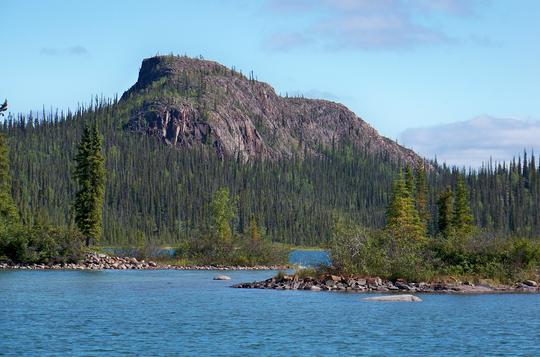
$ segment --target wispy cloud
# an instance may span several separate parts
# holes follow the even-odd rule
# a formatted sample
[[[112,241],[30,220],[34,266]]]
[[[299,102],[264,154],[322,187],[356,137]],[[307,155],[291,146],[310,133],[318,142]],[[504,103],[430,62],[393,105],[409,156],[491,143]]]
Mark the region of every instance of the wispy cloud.
[[[306,46],[312,42],[310,39],[303,35],[298,33],[294,33],[276,33],[271,35],[267,40],[265,44],[265,47],[271,50],[276,51],[289,51],[289,50]]]
[[[488,0],[335,0],[267,0],[267,7],[272,11],[285,15],[300,17],[304,16],[308,17],[307,25],[300,31],[287,33],[275,33],[269,36],[265,42],[267,48],[283,51],[289,50],[311,44],[328,49],[383,50],[407,49],[429,45],[450,44],[455,41],[450,34],[426,24],[431,17],[439,15],[458,17],[468,16],[474,13],[477,5]],[[283,46],[275,45],[283,42]]]
[[[63,55],[74,56],[84,56],[89,54],[88,50],[84,46],[75,45],[77,46],[72,46],[60,48],[52,47],[44,47],[40,49],[40,54],[48,56],[59,56]]]
[[[482,116],[465,121],[423,128],[408,129],[401,134],[401,141],[404,145],[413,149],[427,158],[437,157],[438,161],[461,166],[470,166],[477,167],[491,159],[495,161],[507,161],[521,154],[524,149],[540,152],[540,120],[527,120],[508,118],[499,118],[488,116]]]

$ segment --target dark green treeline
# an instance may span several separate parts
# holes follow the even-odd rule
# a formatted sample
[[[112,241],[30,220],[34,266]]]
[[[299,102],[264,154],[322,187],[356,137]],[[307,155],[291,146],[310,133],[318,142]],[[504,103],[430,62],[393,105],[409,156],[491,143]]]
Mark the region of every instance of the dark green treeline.
[[[74,222],[70,203],[75,194],[75,183],[71,180],[77,143],[85,124],[97,124],[104,139],[107,177],[104,202],[104,243],[131,244],[140,241],[141,237],[160,242],[174,243],[186,238],[206,234],[209,226],[211,196],[221,187],[228,187],[238,198],[238,215],[234,222],[236,231],[247,233],[252,216],[273,240],[294,244],[312,245],[327,241],[330,237],[335,214],[346,215],[356,222],[371,227],[383,227],[392,184],[400,169],[400,163],[391,161],[383,155],[372,155],[352,149],[343,143],[337,148],[324,148],[325,155],[317,158],[283,160],[276,162],[260,161],[243,164],[233,159],[219,160],[210,148],[202,147],[189,150],[173,149],[156,139],[124,130],[128,111],[120,103],[96,100],[90,107],[66,114],[40,115],[40,121],[31,116],[6,119],[1,128],[9,141],[13,196],[25,223],[32,223],[36,218],[63,225]],[[480,226],[503,233],[513,232],[529,236],[540,235],[540,224],[538,215],[540,183],[535,157],[521,159],[508,165],[490,165],[476,172],[470,172],[465,175],[473,215]],[[448,185],[455,187],[460,171],[442,166],[427,173],[427,193],[421,219],[428,220],[429,231],[437,230],[437,197]]]
[[[64,115],[59,114],[40,121],[30,118],[7,121],[2,128],[9,138],[13,187],[13,195],[25,222],[30,223],[38,216],[56,224],[64,224],[74,219],[69,201],[75,196],[75,184],[71,178],[78,141],[81,136],[84,124],[97,124],[105,140],[104,147],[107,175],[104,214],[104,242],[116,244],[139,242],[140,237],[173,243],[190,236],[205,234],[210,224],[210,204],[213,194],[221,187],[228,187],[233,195],[238,196],[238,216],[234,221],[236,231],[243,232],[249,230],[249,221],[253,216],[272,240],[296,244],[316,244],[329,238],[333,223],[333,209],[350,214],[354,219],[367,225],[383,225],[389,187],[398,166],[380,157],[354,152],[348,147],[338,151],[329,150],[327,159],[319,159],[255,162],[243,164],[233,159],[221,160],[208,148],[202,147],[189,150],[172,149],[156,139],[124,130],[125,118],[120,104],[100,103],[76,113]]]

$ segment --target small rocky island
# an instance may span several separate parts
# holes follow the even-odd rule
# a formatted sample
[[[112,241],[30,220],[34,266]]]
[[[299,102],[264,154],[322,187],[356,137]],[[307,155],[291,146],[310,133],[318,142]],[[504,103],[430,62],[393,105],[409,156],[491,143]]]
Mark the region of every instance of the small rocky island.
[[[330,291],[353,292],[385,292],[408,293],[491,293],[514,292],[540,292],[540,288],[537,282],[530,280],[519,282],[514,285],[496,285],[487,283],[475,284],[468,282],[461,282],[457,281],[453,283],[441,282],[425,283],[407,282],[401,279],[394,281],[386,280],[376,277],[367,278],[363,277],[349,277],[337,275],[322,275],[316,278],[312,277],[301,277],[296,274],[294,275],[279,275],[263,281],[244,283],[233,285],[234,288],[290,290]]]

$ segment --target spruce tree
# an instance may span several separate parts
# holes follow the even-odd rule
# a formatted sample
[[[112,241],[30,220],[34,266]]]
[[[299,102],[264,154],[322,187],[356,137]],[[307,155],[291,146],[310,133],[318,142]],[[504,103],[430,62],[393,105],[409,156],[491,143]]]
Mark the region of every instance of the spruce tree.
[[[416,204],[419,216],[421,220],[423,225],[427,228],[429,224],[430,218],[430,213],[428,203],[428,194],[429,196],[428,188],[428,184],[425,170],[421,167],[416,168]]]
[[[439,196],[437,203],[438,209],[438,227],[439,231],[444,237],[448,237],[453,227],[453,193],[449,185]]]
[[[415,179],[413,173],[413,171],[410,165],[407,165],[406,170],[405,176],[405,180],[406,188],[408,192],[413,200],[415,199],[416,192]]]
[[[399,177],[394,183],[390,203],[387,212],[387,221],[386,228],[393,236],[398,237],[405,236],[417,240],[422,240],[425,236],[426,232],[421,222],[411,194],[403,177],[403,173],[400,173]]]
[[[259,229],[255,217],[252,217],[250,220],[250,237],[252,242],[256,242],[259,241],[260,237]]]
[[[211,203],[211,226],[213,234],[219,243],[231,243],[233,236],[233,231],[231,222],[237,215],[236,203],[234,198],[231,198],[228,188],[224,187],[216,191]]]
[[[0,227],[12,224],[18,222],[18,212],[13,200],[11,192],[11,178],[9,170],[9,166],[8,149],[5,137],[0,133]]]
[[[104,158],[102,152],[102,138],[95,124],[92,128],[84,126],[81,142],[78,148],[78,152],[75,159],[76,165],[74,176],[79,186],[79,190],[76,194],[74,205],[75,215],[75,221],[79,229],[85,238],[86,247],[96,242],[101,238],[102,232],[102,217],[105,176]]]
[[[462,232],[472,229],[473,221],[473,215],[472,217],[469,201],[469,195],[462,175],[459,175],[456,186],[455,195],[453,214],[453,225],[455,229]]]

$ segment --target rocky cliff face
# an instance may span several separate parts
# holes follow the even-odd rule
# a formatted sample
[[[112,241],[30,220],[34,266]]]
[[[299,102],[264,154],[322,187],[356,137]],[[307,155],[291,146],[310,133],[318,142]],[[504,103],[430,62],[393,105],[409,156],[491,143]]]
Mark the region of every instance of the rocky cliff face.
[[[140,131],[159,137],[171,146],[190,147],[202,145],[212,146],[219,156],[233,156],[245,161],[253,159],[277,159],[314,154],[319,155],[322,148],[340,144],[344,142],[352,144],[356,149],[387,154],[389,158],[409,162],[421,162],[421,158],[411,151],[380,135],[370,126],[343,105],[329,101],[298,98],[286,98],[278,96],[270,85],[250,79],[215,62],[176,56],[160,56],[144,59],[137,83],[122,96],[121,102],[128,104],[131,109],[128,126],[131,130]]]

